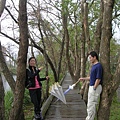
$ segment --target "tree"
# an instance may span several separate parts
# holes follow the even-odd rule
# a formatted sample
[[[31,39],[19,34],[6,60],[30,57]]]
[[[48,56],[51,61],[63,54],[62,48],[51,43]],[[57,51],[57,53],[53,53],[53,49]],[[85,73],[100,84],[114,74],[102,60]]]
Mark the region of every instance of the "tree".
[[[17,65],[17,76],[15,90],[13,105],[10,113],[9,120],[24,120],[23,109],[22,111],[23,106],[23,102],[25,86],[26,70],[27,55],[28,49],[28,34],[27,17],[27,7],[26,9],[27,4],[27,0],[19,0],[19,22],[20,36],[19,41],[20,39],[19,46],[18,58]]]
[[[98,120],[109,120],[110,112],[110,108],[112,101],[113,96],[116,91],[116,89],[118,88],[120,81],[119,83],[120,71],[120,60],[119,58],[118,63],[115,74],[113,75],[112,75],[110,67],[110,41],[112,37],[112,17],[113,19],[112,14],[113,14],[114,2],[116,1],[112,0],[109,0],[107,3],[105,0],[101,1],[103,2],[103,20],[102,29],[100,51],[100,59],[103,66],[104,71],[103,78],[103,91],[101,97],[101,99],[99,107],[98,116]]]

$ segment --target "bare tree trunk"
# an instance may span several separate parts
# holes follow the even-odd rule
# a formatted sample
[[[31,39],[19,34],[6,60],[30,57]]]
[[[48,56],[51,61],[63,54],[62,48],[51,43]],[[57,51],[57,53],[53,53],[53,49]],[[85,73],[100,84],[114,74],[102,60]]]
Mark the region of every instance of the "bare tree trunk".
[[[83,4],[84,12],[83,17],[84,15],[84,29],[85,35],[85,39],[87,46],[87,51],[91,51],[90,39],[89,30],[88,16],[88,11],[89,13],[88,7],[88,3],[86,2],[84,3]],[[85,0],[85,1],[86,1],[87,0]]]
[[[77,23],[77,19],[76,15],[74,15],[75,23],[74,22],[75,30],[75,38],[74,36],[75,42],[75,50],[74,57],[75,55],[75,60],[74,65],[75,63],[75,69],[74,67],[75,71],[74,74],[76,82],[80,76],[80,74],[81,68],[80,70],[81,66],[81,62],[80,59],[81,55],[80,50],[78,48],[79,44],[78,46],[78,42],[79,42],[77,33],[78,31],[77,30],[78,28]],[[78,84],[77,85],[79,88]],[[75,14],[75,13],[74,12],[74,14]]]
[[[0,18],[4,10],[5,6],[6,0],[0,0]]]
[[[63,39],[62,40],[60,53],[58,65],[57,75],[58,77],[58,81],[60,76],[61,70],[61,66],[63,55],[64,49],[65,37],[63,34]]]
[[[87,58],[88,57],[87,54],[85,56],[85,43],[87,46],[87,51],[90,51],[91,47],[90,46],[90,39],[89,32],[88,17],[88,3],[86,3],[86,0],[82,0],[81,7],[82,19],[83,17],[82,22],[82,30],[81,45],[81,75],[83,78],[86,74],[86,70],[85,72],[86,68],[86,64]],[[82,88],[84,88],[84,93],[82,89],[80,91],[81,95],[82,95],[85,102],[87,103],[87,97],[89,85],[89,82],[87,81],[86,80],[83,84]]]
[[[103,2],[101,0],[101,8],[100,6],[101,9],[99,18],[97,24],[96,30],[94,35],[95,39],[94,49],[97,53],[98,54],[99,54],[100,48],[101,36],[102,26],[103,12]]]
[[[67,7],[68,5],[68,3],[63,0],[62,0],[62,4],[66,4],[65,6],[63,5],[62,10],[62,14],[61,12],[62,16],[62,19],[64,32],[65,38],[66,52],[66,56],[68,69],[73,80],[74,81],[75,80],[74,75],[72,68],[74,66],[71,66],[70,58],[69,51],[69,46],[70,42],[69,33],[67,27],[68,11]]]
[[[84,0],[82,0],[81,5],[81,9],[82,23],[82,29],[81,42],[81,72],[80,76],[83,77],[85,76],[85,35],[84,22],[84,18],[85,20],[84,15]]]
[[[28,49],[28,34],[27,17],[27,0],[19,0],[19,23],[20,33],[20,37],[19,50],[18,54],[17,71],[17,75],[15,91],[13,104],[12,108],[10,112],[9,120],[24,120],[23,107],[23,102],[25,86],[26,70],[27,55]]]
[[[5,113],[4,100],[4,96],[5,96],[3,84],[2,77],[0,73],[0,120],[5,120]]]
[[[114,2],[114,0],[108,0],[106,3],[106,0],[102,0],[101,2],[103,1],[104,8],[103,17],[102,32],[101,37],[101,41],[100,52],[101,62],[104,70],[103,79],[103,91],[101,97],[98,113],[98,120],[109,120],[110,111],[110,107],[112,102],[113,95],[115,92],[116,91],[111,89],[113,89],[111,85],[113,84],[112,79],[113,81],[113,78],[111,74],[110,67],[110,42],[112,35],[112,17]]]

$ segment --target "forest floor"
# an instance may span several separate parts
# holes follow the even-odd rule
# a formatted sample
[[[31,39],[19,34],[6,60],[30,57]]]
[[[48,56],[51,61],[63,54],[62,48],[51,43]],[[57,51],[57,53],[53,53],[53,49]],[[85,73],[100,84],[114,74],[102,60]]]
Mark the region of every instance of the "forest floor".
[[[34,115],[33,105],[31,104],[27,105],[24,107],[24,110],[25,120],[32,120]]]

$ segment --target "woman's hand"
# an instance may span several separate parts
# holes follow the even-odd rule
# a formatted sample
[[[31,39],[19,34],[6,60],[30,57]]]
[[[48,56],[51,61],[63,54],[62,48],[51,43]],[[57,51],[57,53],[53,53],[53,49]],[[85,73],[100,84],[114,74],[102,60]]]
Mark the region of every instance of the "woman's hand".
[[[46,80],[49,80],[49,76],[46,76]]]
[[[41,71],[43,68],[44,67],[41,67],[37,69]]]

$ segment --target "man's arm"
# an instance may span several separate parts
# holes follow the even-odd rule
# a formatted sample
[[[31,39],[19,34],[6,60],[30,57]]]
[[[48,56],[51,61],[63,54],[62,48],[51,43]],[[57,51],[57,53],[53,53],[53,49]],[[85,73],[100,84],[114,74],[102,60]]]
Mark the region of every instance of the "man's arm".
[[[86,80],[90,80],[90,77],[82,77],[78,79],[80,80],[78,81]]]
[[[100,82],[100,79],[96,79],[93,89],[94,88],[95,91],[98,86]]]

